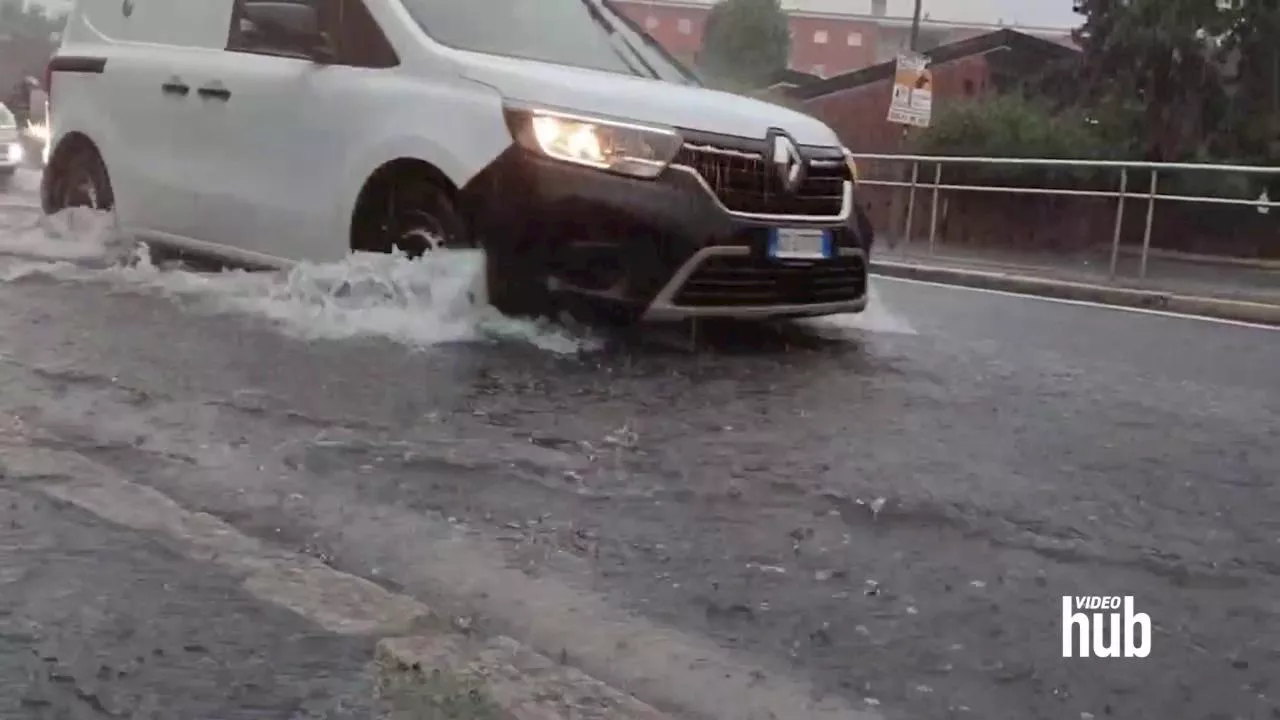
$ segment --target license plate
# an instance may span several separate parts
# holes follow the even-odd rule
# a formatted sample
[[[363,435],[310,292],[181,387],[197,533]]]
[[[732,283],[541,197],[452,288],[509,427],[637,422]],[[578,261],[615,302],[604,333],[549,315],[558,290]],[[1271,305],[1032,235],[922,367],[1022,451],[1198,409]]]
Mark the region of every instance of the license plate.
[[[827,231],[819,229],[790,229],[781,228],[772,230],[769,243],[768,253],[771,258],[782,260],[814,260],[827,259],[833,256],[832,248],[833,244],[831,234]]]

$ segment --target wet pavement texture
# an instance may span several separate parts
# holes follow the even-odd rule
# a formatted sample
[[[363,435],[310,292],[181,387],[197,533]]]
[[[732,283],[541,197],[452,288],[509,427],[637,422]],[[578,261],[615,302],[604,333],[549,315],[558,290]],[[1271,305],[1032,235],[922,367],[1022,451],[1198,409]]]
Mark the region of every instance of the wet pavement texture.
[[[0,688],[0,717],[15,719],[202,718],[302,720],[308,718],[370,718],[373,713],[368,639],[339,637],[321,631],[284,610],[255,601],[229,575],[191,562],[156,538],[110,526],[88,514],[33,492],[29,482],[7,479],[0,491]]]
[[[252,314],[208,312],[198,299],[33,274],[0,285],[3,406],[91,457],[241,530],[425,599],[486,631],[506,632],[625,686],[630,649],[555,647],[557,623],[572,622],[572,606],[520,613],[516,598],[546,577],[681,636],[703,638],[894,718],[1280,718],[1280,494],[1280,334],[1271,331],[891,281],[876,282],[877,300],[893,319],[877,328],[777,334],[739,329],[699,353],[630,346],[561,357],[513,340],[412,349],[386,339],[298,340]],[[1155,625],[1151,656],[1141,660],[1062,659],[1063,595],[1131,595]],[[530,577],[530,587],[432,582],[435,537],[415,531],[417,519],[474,533],[504,548],[502,562]],[[139,566],[153,550],[117,534],[104,538],[102,603],[140,596],[124,577],[163,575]],[[227,634],[220,648],[249,656],[274,636],[294,638],[301,620],[258,609],[250,636]],[[183,591],[204,601],[193,613],[236,612],[234,595],[216,589]],[[153,692],[177,696],[187,687],[156,673]],[[81,633],[80,647],[94,648],[96,635]],[[346,647],[306,655],[342,657]],[[6,640],[14,654],[28,641]]]

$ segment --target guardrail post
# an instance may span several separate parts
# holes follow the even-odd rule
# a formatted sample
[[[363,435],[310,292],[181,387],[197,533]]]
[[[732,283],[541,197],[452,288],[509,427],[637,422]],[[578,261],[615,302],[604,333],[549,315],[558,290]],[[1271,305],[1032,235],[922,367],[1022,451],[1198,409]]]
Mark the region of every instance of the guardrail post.
[[[943,164],[936,161],[935,166],[931,206],[931,211],[928,254],[932,256],[935,252],[935,242],[939,200],[939,188],[941,181],[941,177]]]
[[[1116,276],[1123,224],[1125,203],[1128,181],[1128,168],[1122,168],[1121,172],[1119,192],[1110,261],[1109,278],[1114,280]]]
[[[1151,177],[1147,211],[1140,263],[1139,278],[1145,279],[1147,272],[1148,256],[1150,247],[1154,216],[1155,198],[1157,194],[1159,173],[1154,167],[1151,172]]]
[[[905,248],[910,242],[913,225],[914,214],[915,194],[918,182],[919,174],[919,165],[918,161],[912,160],[912,169],[907,208],[905,230],[904,228],[903,244]]]

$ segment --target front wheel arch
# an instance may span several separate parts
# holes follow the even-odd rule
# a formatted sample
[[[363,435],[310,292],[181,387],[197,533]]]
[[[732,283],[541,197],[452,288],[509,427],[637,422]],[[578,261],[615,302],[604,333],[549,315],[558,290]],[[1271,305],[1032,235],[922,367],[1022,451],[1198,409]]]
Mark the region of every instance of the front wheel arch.
[[[526,258],[522,258],[509,243],[475,235],[474,221],[476,209],[442,171],[428,162],[413,158],[400,158],[383,164],[367,178],[357,196],[349,223],[349,247],[352,252],[391,252],[395,248],[384,238],[378,238],[372,229],[376,224],[376,213],[382,210],[385,197],[400,182],[425,181],[439,191],[466,242],[484,250],[486,258],[486,285],[490,303],[506,314],[535,317],[553,315],[554,306],[546,285],[546,279],[536,265],[531,268]]]
[[[367,177],[357,195],[348,224],[348,237],[349,249],[353,252],[369,251],[374,252],[387,251],[391,249],[382,247],[369,236],[368,231],[370,213],[377,212],[384,193],[394,186],[396,182],[411,178],[428,180],[445,194],[452,201],[457,201],[458,189],[440,169],[428,162],[415,158],[403,157],[383,163]]]

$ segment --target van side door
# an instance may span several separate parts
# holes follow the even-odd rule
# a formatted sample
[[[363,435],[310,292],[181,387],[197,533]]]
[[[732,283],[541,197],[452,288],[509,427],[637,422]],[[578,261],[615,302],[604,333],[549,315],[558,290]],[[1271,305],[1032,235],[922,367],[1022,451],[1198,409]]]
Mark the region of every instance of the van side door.
[[[344,153],[355,147],[367,124],[365,96],[370,85],[391,72],[400,60],[361,0],[301,0],[317,10],[317,19],[332,55],[319,61],[289,39],[261,32],[258,5],[280,5],[284,0],[237,0],[225,51],[201,81],[203,111],[201,130],[214,141],[202,163],[213,169],[219,186],[196,194],[202,240],[271,258],[324,261],[341,259],[347,252],[346,228],[330,227],[343,179]]]
[[[190,183],[192,145],[200,140],[190,132],[197,115],[189,82],[202,57],[221,48],[221,38],[208,30],[211,23],[222,24],[230,12],[231,0],[204,0],[197,2],[138,2],[127,15],[119,2],[78,2],[65,28],[61,54],[103,59],[102,74],[62,73],[53,75],[50,100],[54,123],[70,122],[69,128],[88,134],[101,149],[113,182],[120,221],[126,230],[152,236],[187,236],[192,230],[194,200]]]

